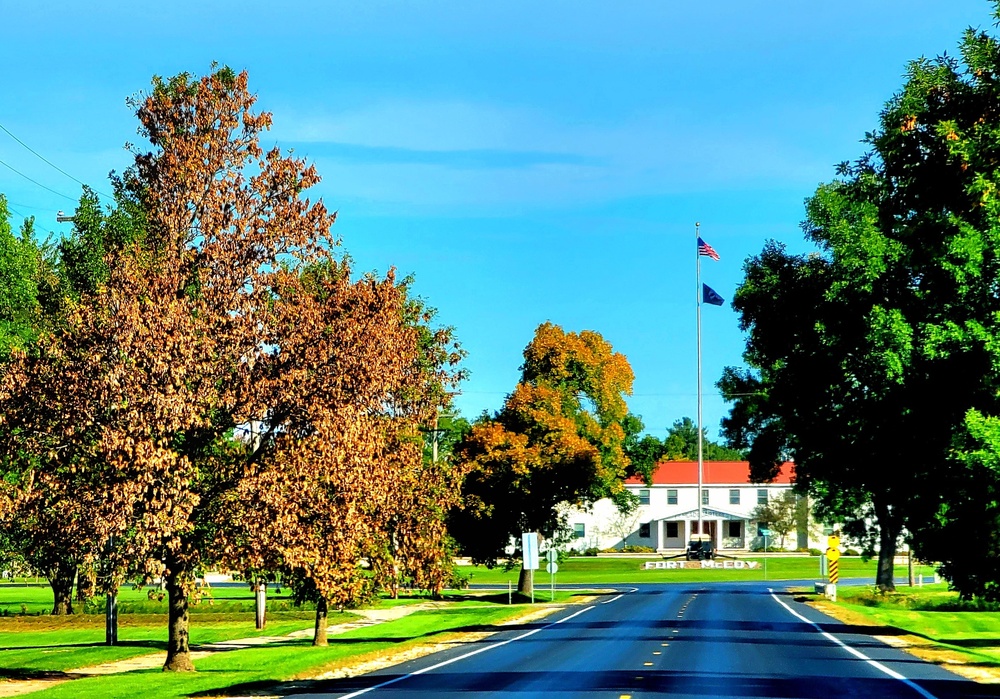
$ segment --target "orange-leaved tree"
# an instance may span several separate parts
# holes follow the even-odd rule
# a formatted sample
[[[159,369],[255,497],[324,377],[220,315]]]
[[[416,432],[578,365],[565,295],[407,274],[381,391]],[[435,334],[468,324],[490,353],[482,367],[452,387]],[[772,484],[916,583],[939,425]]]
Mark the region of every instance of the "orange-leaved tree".
[[[549,538],[564,528],[557,507],[560,503],[586,504],[607,496],[627,502],[623,481],[631,474],[629,460],[625,452],[626,431],[623,424],[629,416],[624,397],[632,392],[633,373],[624,355],[617,353],[601,335],[593,331],[567,332],[550,322],[538,326],[535,336],[524,352],[521,379],[496,415],[478,421],[457,448],[458,458],[472,469],[464,482],[465,506],[452,514],[451,528],[464,553],[492,566],[513,541],[520,542],[520,532],[535,531]],[[518,589],[527,593],[531,577],[522,574]]]

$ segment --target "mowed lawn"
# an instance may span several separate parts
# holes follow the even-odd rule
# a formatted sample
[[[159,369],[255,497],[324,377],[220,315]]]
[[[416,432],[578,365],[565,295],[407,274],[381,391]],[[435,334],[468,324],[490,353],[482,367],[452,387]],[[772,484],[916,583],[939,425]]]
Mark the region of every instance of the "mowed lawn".
[[[75,605],[76,614],[59,617],[51,616],[52,594],[49,587],[42,585],[0,584],[0,677],[25,677],[47,672],[64,671],[129,658],[165,650],[167,633],[166,599],[157,599],[158,591],[152,588],[135,589],[126,586],[119,593],[119,646],[105,647],[104,597],[98,597],[84,605]],[[284,635],[313,626],[314,610],[295,607],[287,596],[271,594],[268,605],[267,624],[264,630],[256,631],[253,598],[248,588],[240,586],[203,590],[191,611],[190,638],[192,645],[264,635]],[[359,619],[357,615],[347,612],[330,614],[330,624]]]
[[[1000,667],[1000,604],[976,604],[960,600],[957,593],[949,590],[944,583],[919,587],[898,587],[896,593],[879,594],[870,588],[844,588],[838,592],[837,606],[876,625],[891,627],[900,631],[933,642],[937,647],[948,650],[962,657],[966,663]]]
[[[802,580],[819,579],[819,558],[810,556],[752,557],[738,559],[744,562],[756,562],[758,567],[739,569],[667,569],[645,570],[645,561],[663,561],[660,557],[645,558],[577,557],[570,558],[561,563],[555,577],[555,585],[585,585],[722,581]],[[468,578],[471,585],[517,585],[519,571],[515,568],[507,572],[499,566],[491,570],[483,566],[461,566],[458,571]],[[857,557],[840,558],[840,574],[842,578],[875,578],[876,560],[866,562]],[[539,595],[547,593],[552,577],[543,569],[534,571],[535,584]],[[916,570],[928,576],[933,574],[933,568],[922,566]],[[898,566],[896,576],[905,576],[907,572],[905,566]]]
[[[505,605],[495,597],[485,599],[469,596],[442,603],[438,609],[416,611],[402,618],[352,630],[330,638],[330,646],[323,648],[312,648],[309,638],[291,639],[258,647],[216,653],[196,661],[197,673],[164,673],[157,669],[128,672],[127,681],[122,674],[74,679],[30,695],[34,697],[99,697],[103,699],[126,699],[136,697],[184,697],[199,693],[216,694],[242,694],[276,687],[279,683],[313,677],[352,662],[382,658],[392,652],[423,644],[458,641],[470,633],[487,634],[500,630],[499,624],[533,610],[529,604]],[[50,631],[32,638],[41,643],[33,651],[66,649],[56,641],[56,634],[66,643],[60,631]]]

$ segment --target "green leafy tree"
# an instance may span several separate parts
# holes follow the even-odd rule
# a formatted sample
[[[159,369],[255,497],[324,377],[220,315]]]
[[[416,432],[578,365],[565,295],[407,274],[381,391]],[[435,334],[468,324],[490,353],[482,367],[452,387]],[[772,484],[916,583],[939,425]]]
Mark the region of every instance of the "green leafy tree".
[[[787,536],[801,525],[802,513],[800,502],[804,500],[791,490],[786,490],[780,496],[768,499],[767,503],[759,503],[750,514],[751,520],[766,525],[778,537],[778,544],[780,548],[785,548]]]
[[[920,59],[910,65],[904,89],[887,103],[877,128],[865,138],[872,150],[853,164],[841,164],[838,180],[821,186],[807,203],[806,236],[819,250],[812,255],[791,255],[774,242],[746,263],[746,278],[733,300],[748,338],[744,356],[752,371],[727,370],[719,386],[736,403],[723,428],[735,447],[749,446],[755,478],[767,479],[785,455],[794,457],[799,485],[814,495],[820,519],[846,522],[845,530],[863,538],[878,533],[878,587],[892,589],[892,557],[904,524],[922,558],[945,562],[944,570],[962,594],[996,596],[996,590],[957,560],[988,561],[987,538],[965,535],[993,522],[988,496],[994,475],[985,456],[991,445],[970,415],[997,416],[1000,389],[1000,206],[997,193],[1000,152],[1000,45],[990,34],[969,29],[961,43],[961,58]]]
[[[42,249],[35,242],[33,232],[33,219],[26,219],[23,223],[19,235],[15,235],[11,227],[6,197],[0,194],[0,362],[8,359],[12,350],[30,345],[37,336],[40,324],[41,308],[39,298],[39,291],[44,262]]]
[[[698,460],[698,430],[693,420],[687,416],[674,422],[670,429],[663,443],[664,447],[662,455],[666,460],[675,461],[685,461]],[[702,451],[703,459],[707,461],[738,461],[743,460],[744,456],[739,450],[730,448],[713,441],[708,438],[706,429],[702,428]]]

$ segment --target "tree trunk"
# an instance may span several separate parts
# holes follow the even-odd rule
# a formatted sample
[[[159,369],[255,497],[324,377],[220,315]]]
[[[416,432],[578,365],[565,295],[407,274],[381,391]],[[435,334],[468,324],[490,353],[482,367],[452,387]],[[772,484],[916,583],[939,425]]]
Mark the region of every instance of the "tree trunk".
[[[533,594],[533,570],[531,569],[522,568],[519,574],[518,589],[518,593],[526,597],[531,598]]]
[[[889,507],[878,499],[873,500],[876,518],[878,521],[880,542],[876,580],[876,587],[883,592],[895,592],[894,573],[894,561],[900,528]]]
[[[76,566],[65,562],[56,565],[49,571],[49,583],[52,589],[54,597],[54,603],[52,611],[52,615],[62,615],[73,614],[73,590],[76,573]]]
[[[184,580],[184,572],[173,567],[165,579],[168,596],[168,641],[166,662],[163,667],[163,671],[176,671],[187,672],[196,671],[190,656],[189,637],[189,613],[188,606],[189,602],[188,593],[183,584]]]
[[[77,582],[77,588],[76,596],[77,602],[82,604],[94,596],[96,584],[96,575],[93,570],[79,571]]]
[[[327,633],[327,613],[328,607],[326,598],[321,597],[317,603],[314,638],[312,646],[328,646]]]

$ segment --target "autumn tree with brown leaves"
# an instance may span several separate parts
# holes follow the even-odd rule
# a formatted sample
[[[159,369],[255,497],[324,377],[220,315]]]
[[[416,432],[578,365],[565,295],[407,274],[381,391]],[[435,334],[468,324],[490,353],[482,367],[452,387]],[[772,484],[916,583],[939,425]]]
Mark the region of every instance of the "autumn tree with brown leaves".
[[[196,573],[208,564],[238,565],[278,548],[292,568],[317,555],[326,556],[313,576],[328,601],[355,593],[358,559],[375,521],[366,515],[379,507],[389,489],[383,456],[397,431],[384,413],[384,405],[401,390],[417,352],[416,332],[405,323],[403,295],[392,278],[351,281],[348,267],[333,257],[332,214],[300,195],[320,179],[304,161],[261,149],[258,136],[272,123],[269,113],[254,113],[246,76],[223,67],[198,80],[185,73],[168,80],[154,78],[152,92],[132,102],[152,151],[137,152],[131,191],[141,200],[147,223],[143,235],[105,256],[107,279],[73,306],[62,331],[40,341],[37,353],[19,355],[0,377],[0,424],[3,458],[19,464],[18,488],[30,493],[37,482],[72,483],[94,546],[106,546],[111,574],[102,585],[118,584],[126,575],[163,576],[170,600],[166,670],[192,670],[188,639],[188,603]],[[268,526],[246,527],[242,538],[228,533],[233,513]],[[314,518],[331,507],[341,513],[340,527],[326,529]],[[243,440],[233,438],[251,425],[265,425],[265,433]],[[335,548],[317,546],[321,540],[337,542]]]
[[[625,453],[626,431],[622,425],[628,416],[625,396],[631,393],[633,373],[624,355],[617,353],[596,331],[566,332],[553,323],[543,323],[524,352],[521,379],[498,413],[475,424],[457,450],[459,459],[472,469],[465,481],[466,507],[453,513],[452,530],[464,552],[481,562],[494,565],[514,538],[519,542],[521,532],[534,531],[550,537],[563,528],[556,506],[560,503],[587,504],[608,496],[624,503],[627,497],[623,482],[631,473],[629,460]],[[522,574],[518,590],[529,593],[530,577]]]
[[[400,568],[423,571],[439,563],[447,550],[442,539],[447,506],[420,509],[431,497],[454,499],[459,490],[440,493],[440,482],[422,468],[422,427],[449,398],[448,388],[463,375],[454,368],[463,355],[448,328],[430,328],[433,312],[407,296],[407,283],[367,279],[351,284],[346,266],[307,270],[305,288],[291,290],[298,297],[288,321],[301,325],[301,317],[316,321],[316,328],[297,337],[328,336],[325,344],[288,342],[280,348],[289,369],[282,373],[289,386],[275,394],[269,424],[263,440],[274,440],[273,462],[242,483],[236,504],[256,500],[253,510],[242,517],[234,513],[236,542],[243,542],[246,569],[281,570],[298,599],[314,601],[317,606],[314,645],[326,645],[327,609],[358,604],[382,588],[394,589]],[[436,580],[429,574],[418,581],[431,588]],[[301,306],[316,304],[315,312],[303,312]]]

